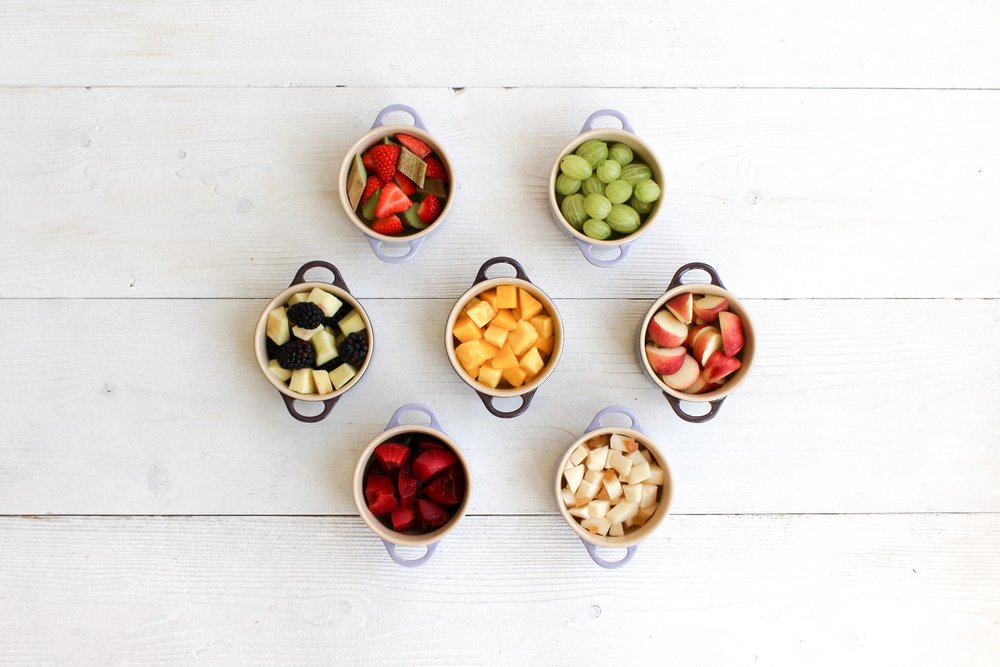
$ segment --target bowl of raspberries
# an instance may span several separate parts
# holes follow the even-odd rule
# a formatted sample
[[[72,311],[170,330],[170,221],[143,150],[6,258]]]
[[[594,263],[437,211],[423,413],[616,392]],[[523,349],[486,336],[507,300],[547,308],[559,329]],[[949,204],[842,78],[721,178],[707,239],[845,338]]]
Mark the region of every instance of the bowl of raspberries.
[[[280,394],[288,411],[295,419],[305,422],[318,422],[327,417],[340,397],[354,386],[367,371],[373,352],[373,339],[370,319],[360,302],[352,296],[338,269],[328,262],[315,261],[303,264],[288,287],[269,302],[258,320],[254,337],[254,354],[262,374]],[[335,276],[332,283],[306,282],[304,273],[315,268],[328,269]],[[324,407],[318,414],[306,415],[298,411],[295,401],[322,402]]]

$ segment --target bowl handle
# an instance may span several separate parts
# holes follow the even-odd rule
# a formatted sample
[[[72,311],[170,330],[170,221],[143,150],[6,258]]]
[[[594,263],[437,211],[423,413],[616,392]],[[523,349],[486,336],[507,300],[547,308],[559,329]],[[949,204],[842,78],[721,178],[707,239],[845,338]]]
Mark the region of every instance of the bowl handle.
[[[505,419],[517,417],[524,413],[530,405],[536,390],[532,390],[520,395],[522,403],[519,407],[510,412],[504,412],[498,409],[492,402],[495,397],[476,390],[476,391],[487,410],[493,415],[499,418],[505,418]]]
[[[619,251],[619,255],[611,259],[605,260],[598,258],[591,253],[596,247],[579,239],[574,239],[579,247],[586,260],[593,265],[602,268],[608,268],[616,266],[621,263],[627,258],[631,246],[631,242],[618,246]]]
[[[406,567],[416,567],[424,564],[432,557],[435,552],[437,547],[437,543],[432,543],[426,546],[426,553],[422,556],[416,559],[406,559],[397,553],[395,544],[382,539],[386,550],[391,559],[399,565]]]
[[[389,255],[384,253],[381,249],[384,242],[385,241],[368,236],[366,238],[377,258],[384,262],[391,263],[401,263],[410,260],[419,250],[425,237],[415,239],[407,241],[405,238],[400,239],[400,243],[407,243],[410,249],[403,255]]]
[[[612,109],[602,109],[594,112],[587,118],[580,132],[580,134],[594,129],[594,123],[599,119],[603,117],[612,117],[617,119],[621,122],[623,130],[632,134],[635,134],[634,130],[628,120],[622,112]]]
[[[682,284],[681,280],[684,274],[691,270],[699,269],[703,270],[709,274],[711,283],[721,288],[726,289],[718,274],[714,268],[706,263],[698,262],[692,262],[682,266],[677,270],[669,284],[668,291]]]
[[[307,271],[313,268],[324,268],[330,271],[335,278],[331,284],[340,288],[349,293],[351,292],[336,266],[326,261],[318,260],[305,263],[299,269],[289,285],[289,287],[305,282],[305,275]]]
[[[285,404],[287,410],[292,417],[299,421],[307,423],[315,423],[321,421],[327,417],[339,400],[340,396],[322,401],[324,408],[320,413],[311,416],[303,415],[296,410],[295,405],[295,399],[284,394],[279,394],[282,398]]]
[[[499,256],[490,259],[483,263],[479,270],[473,283],[475,285],[487,280],[486,272],[493,266],[499,264],[507,264],[515,269],[515,277],[519,279],[531,282],[525,271],[520,263],[509,257]]]
[[[421,412],[430,418],[430,427],[436,430],[443,432],[443,428],[433,410],[426,405],[415,403],[410,403],[402,406],[396,410],[387,424],[384,430],[387,431],[401,425],[401,419],[403,414],[407,412]]]
[[[596,551],[596,546],[582,539],[581,541],[587,550],[590,556],[595,563],[603,568],[610,569],[614,569],[622,567],[631,561],[637,551],[638,545],[634,545],[627,547],[625,556],[617,561],[608,561],[602,558]]]
[[[407,105],[401,104],[392,104],[384,108],[378,113],[371,127],[373,129],[384,125],[384,117],[390,113],[398,111],[404,112],[412,117],[415,126],[421,130],[428,131],[417,111],[413,108]]]
[[[619,414],[625,416],[631,420],[630,428],[645,434],[645,432],[640,423],[637,416],[631,411],[626,408],[618,406],[612,406],[601,410],[597,413],[585,432],[589,433],[603,426],[603,418],[609,414]]]
[[[692,423],[701,423],[706,422],[714,418],[720,409],[726,397],[723,397],[717,400],[709,402],[710,410],[706,413],[702,415],[691,415],[685,412],[681,407],[681,400],[663,391],[663,394],[677,416],[686,421]]]

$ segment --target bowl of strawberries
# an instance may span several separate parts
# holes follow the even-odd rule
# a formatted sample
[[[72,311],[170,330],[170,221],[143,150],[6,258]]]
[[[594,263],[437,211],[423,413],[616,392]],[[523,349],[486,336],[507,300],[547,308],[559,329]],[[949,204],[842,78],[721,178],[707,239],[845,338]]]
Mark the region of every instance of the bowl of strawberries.
[[[467,510],[470,495],[471,477],[469,464],[456,443],[445,433],[434,412],[424,404],[406,404],[395,412],[383,432],[364,449],[355,468],[352,487],[355,504],[361,517],[372,531],[381,539],[391,559],[399,565],[410,567],[422,565],[432,557],[439,542],[455,528]],[[429,417],[429,425],[402,424],[404,414],[420,412]],[[409,560],[397,552],[397,546],[426,548],[425,555]]]
[[[379,112],[370,130],[355,142],[347,152],[340,169],[338,190],[343,207],[350,221],[365,235],[374,253],[380,260],[393,263],[404,262],[415,256],[424,240],[437,231],[452,206],[454,185],[451,163],[446,153],[428,131],[416,110],[406,105],[396,104],[385,107]],[[404,112],[412,117],[414,125],[390,125],[384,123],[385,117],[392,112]],[[408,246],[403,254],[386,253],[386,247]]]

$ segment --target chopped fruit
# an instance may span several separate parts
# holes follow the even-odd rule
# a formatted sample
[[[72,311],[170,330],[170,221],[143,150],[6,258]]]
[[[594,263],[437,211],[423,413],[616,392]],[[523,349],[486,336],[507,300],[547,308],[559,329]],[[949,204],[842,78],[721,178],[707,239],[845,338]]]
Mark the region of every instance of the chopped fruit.
[[[612,449],[609,453],[606,465],[617,472],[619,475],[627,477],[630,472],[633,462],[619,451]]]
[[[420,204],[417,213],[422,222],[428,224],[434,222],[439,215],[442,207],[436,195],[430,194]]]
[[[403,213],[403,221],[409,226],[415,229],[420,230],[425,229],[428,225],[421,220],[418,214],[419,204],[415,203]]]
[[[620,451],[630,454],[638,450],[638,444],[635,439],[619,434],[611,434],[609,443],[611,448],[612,449]]]
[[[397,133],[396,138],[401,144],[418,157],[422,159],[427,157],[431,152],[431,148],[425,143],[416,137],[407,134]]]
[[[741,367],[741,362],[736,358],[726,356],[722,351],[715,351],[707,361],[703,373],[705,381],[715,383],[729,375],[737,370]]]
[[[589,471],[599,471],[604,469],[610,447],[605,446],[590,451],[588,455],[586,466]]]
[[[483,363],[497,356],[499,349],[482,340],[473,340],[461,344],[455,348],[455,354],[463,368],[469,373],[474,368],[481,367]]]
[[[496,290],[488,290],[478,295],[478,299],[485,301],[490,304],[491,308],[496,312],[499,308],[496,304]]]
[[[366,329],[366,326],[363,319],[358,311],[353,310],[349,313],[338,322],[338,327],[345,336],[358,331],[362,331]]]
[[[536,343],[536,347],[543,356],[547,356],[551,355],[554,346],[555,338],[553,337],[539,339]]]
[[[409,530],[413,527],[416,516],[415,511],[412,506],[406,506],[400,505],[391,511],[391,519],[393,530],[400,532]]]
[[[356,366],[360,365],[367,356],[369,346],[367,334],[363,332],[354,332],[344,337],[338,346],[338,356],[344,363]]]
[[[451,451],[444,449],[428,449],[419,454],[414,460],[412,465],[413,473],[417,480],[425,482],[439,472],[450,466],[455,464],[457,460],[455,456]]]
[[[604,487],[611,501],[617,501],[622,495],[623,491],[621,483],[615,470],[606,470],[603,479]]]
[[[500,309],[494,318],[491,323],[508,331],[514,330],[517,326],[517,319],[513,317],[513,315],[509,309]],[[501,301],[500,297],[498,292],[497,302],[498,308]]]
[[[276,358],[283,369],[294,370],[311,367],[315,361],[315,351],[307,342],[294,338],[277,350]]]
[[[482,329],[474,323],[466,313],[462,313],[457,319],[452,331],[453,336],[463,343],[473,340],[477,340],[484,337]],[[499,347],[503,344],[498,345],[488,338],[486,339],[490,342]]]
[[[314,335],[324,330],[322,323],[314,328],[308,329],[302,327],[294,326],[292,328],[292,334],[297,338],[303,341],[310,341]]]
[[[400,145],[390,144],[380,144],[373,147],[369,152],[373,170],[384,183],[389,183],[394,177],[401,149]]]
[[[744,334],[741,320],[738,315],[727,311],[721,311],[718,316],[724,351],[727,356],[732,357],[736,355],[744,346]]]
[[[424,485],[423,490],[427,497],[436,502],[443,505],[455,505],[461,502],[464,496],[464,476],[458,466],[452,466],[432,478],[432,479]]]
[[[633,465],[627,480],[629,484],[637,484],[648,480],[651,474],[650,464],[644,460],[640,463],[637,463]]]
[[[670,375],[678,371],[683,363],[684,356],[686,355],[686,348],[682,347],[674,347],[666,348],[660,347],[652,343],[648,343],[645,347],[645,351],[647,359],[654,372],[661,375]]]
[[[333,335],[332,335],[324,329],[312,336],[311,341],[314,348],[316,358],[314,362],[316,366],[322,366],[338,356],[337,346]]]
[[[492,359],[491,364],[496,369],[504,370],[517,367],[520,362],[508,343],[502,346],[496,356]]]
[[[587,518],[581,521],[581,526],[590,532],[597,535],[606,536],[611,528],[611,523],[607,518],[601,517],[603,518]]]
[[[449,517],[447,511],[440,505],[433,501],[420,498],[416,503],[416,513],[421,527],[426,530],[440,527],[446,523]]]
[[[536,347],[532,347],[520,358],[520,367],[533,376],[537,375],[544,366],[544,361],[541,356]]]
[[[417,188],[413,181],[409,179],[406,175],[401,172],[397,171],[394,177],[394,181],[408,197],[413,195],[417,192]]]
[[[506,380],[512,387],[517,388],[523,385],[527,377],[526,371],[519,367],[515,367],[502,370],[502,378]]]
[[[690,292],[686,292],[669,300],[666,304],[667,309],[680,321],[686,324],[691,324],[693,317],[693,294]]]
[[[324,370],[313,370],[312,373],[314,386],[317,394],[323,395],[331,393],[334,391],[328,372]]]
[[[690,327],[686,338],[684,344],[688,347],[692,347],[695,340],[702,330],[703,330],[707,327],[704,325],[695,325],[697,326]]]
[[[657,501],[658,488],[656,484],[649,483],[642,485],[642,497],[640,503],[640,508],[646,508],[654,506]]]
[[[361,198],[362,205],[366,202],[377,192],[378,192],[382,185],[382,181],[375,175],[370,175],[365,185]]]
[[[308,296],[307,301],[314,304],[320,308],[324,317],[328,318],[333,317],[342,306],[343,302],[334,295],[318,287],[314,287]]]
[[[622,523],[634,517],[639,509],[639,503],[626,500],[619,503],[607,513],[606,518],[610,523]]]
[[[363,154],[362,159],[362,163],[366,170],[373,171],[375,170],[375,166],[371,155],[372,151],[370,150]]]
[[[397,215],[392,215],[389,217],[376,220],[373,222],[371,227],[374,232],[385,235],[397,234],[403,230],[403,226],[402,222]]]
[[[287,382],[292,376],[292,371],[282,368],[276,359],[271,359],[268,363],[268,368],[270,372],[274,374],[277,378],[283,382]]]
[[[347,179],[347,185],[348,199],[351,205],[352,209],[356,209],[361,199],[364,190],[366,186],[367,173],[361,156],[355,153]]]
[[[357,369],[351,365],[345,363],[330,371],[329,372],[329,377],[335,389],[339,390],[353,378],[354,378],[357,373]]]
[[[292,295],[287,301],[286,306],[290,307],[296,303],[302,302],[307,300],[310,292],[301,292]]]
[[[312,373],[312,369],[307,368],[293,370],[289,385],[290,390],[300,394],[315,394],[316,390]]]
[[[374,451],[374,455],[382,468],[386,472],[392,472],[399,468],[408,461],[410,453],[409,447],[399,443],[391,442],[386,442],[377,446]]]
[[[723,341],[720,332],[714,327],[708,326],[703,329],[695,339],[693,347],[693,355],[695,359],[700,365],[704,366],[713,353],[722,348]]]
[[[663,382],[669,387],[678,391],[683,391],[695,383],[700,373],[700,368],[696,360],[691,355],[685,355],[683,364],[679,370],[675,373],[670,375],[662,376]]]
[[[404,506],[411,506],[415,501],[420,485],[417,479],[413,477],[411,467],[404,464],[399,469],[399,473],[397,479],[397,485],[399,493],[400,504]]]
[[[525,353],[538,339],[538,333],[530,323],[522,319],[518,321],[517,326],[508,336],[508,343],[515,355],[519,356]]]
[[[582,462],[563,472],[568,487],[575,495],[583,479],[585,471],[585,467]]]
[[[549,338],[553,335],[554,330],[552,317],[539,315],[531,318],[529,321],[538,333],[540,338],[544,339]]]
[[[687,325],[679,320],[666,310],[661,310],[654,315],[648,327],[648,335],[656,343],[662,347],[670,348],[680,346],[687,338]]]
[[[561,492],[562,499],[564,503],[567,507],[575,507],[576,503],[576,499],[574,493],[568,488],[564,487]]]
[[[398,173],[402,173],[412,181],[416,187],[423,188],[425,179],[427,164],[416,155],[404,147],[400,153],[397,165]]]
[[[436,157],[431,155],[425,158],[426,168],[426,177],[440,180],[444,182],[448,182],[448,174],[440,160]]]
[[[487,362],[482,365],[477,376],[477,381],[491,388],[496,388],[502,378],[502,370],[496,368],[491,365],[491,362]]]
[[[582,463],[586,459],[589,454],[589,450],[586,446],[581,445],[574,450],[569,459],[571,464],[576,465]]]
[[[476,326],[475,329],[488,342],[496,347],[501,348],[505,343],[508,336],[508,331],[501,327],[491,323],[484,332]],[[456,338],[462,339],[456,333]],[[535,369],[534,373],[539,372]]]
[[[605,499],[596,499],[589,502],[587,507],[588,509],[588,514],[590,518],[602,518],[607,514],[611,507],[610,501]]]
[[[517,286],[507,284],[505,285],[500,285],[496,288],[497,300],[497,309],[512,309],[518,307]]]
[[[544,309],[543,305],[531,294],[523,288],[518,288],[518,306],[521,319],[528,320],[540,314]]]
[[[642,484],[623,484],[623,495],[626,500],[638,503],[641,501],[642,495]]]
[[[278,307],[271,310],[268,314],[266,326],[266,334],[276,345],[283,345],[289,341],[291,335],[286,310],[284,307]]]
[[[488,302],[477,299],[473,299],[465,308],[465,312],[478,327],[486,327],[495,316],[497,314]]]
[[[370,222],[375,220],[375,208],[376,208],[381,195],[381,189],[378,189],[365,201],[361,208],[361,214],[364,219]]]
[[[613,537],[624,537],[623,523],[616,523],[611,525],[610,530],[609,528],[608,536]]]
[[[429,177],[425,176],[423,191],[429,194],[433,194],[439,197],[445,197],[448,192],[448,188],[444,180]]]
[[[374,212],[376,219],[383,219],[397,213],[401,213],[407,210],[413,203],[406,195],[393,181],[385,185],[381,190],[380,196]]]
[[[694,314],[706,322],[712,322],[716,320],[720,312],[729,309],[728,300],[724,297],[713,295],[708,295],[694,301],[693,306]]]
[[[373,473],[368,475],[365,487],[365,495],[369,509],[375,517],[390,513],[398,504],[394,492],[393,482],[390,478],[380,474]]]

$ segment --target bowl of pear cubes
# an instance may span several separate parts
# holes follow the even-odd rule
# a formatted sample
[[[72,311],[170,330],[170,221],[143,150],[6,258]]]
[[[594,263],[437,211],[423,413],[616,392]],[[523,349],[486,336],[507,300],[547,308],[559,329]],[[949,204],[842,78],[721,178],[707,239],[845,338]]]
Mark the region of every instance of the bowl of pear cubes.
[[[625,408],[615,406],[599,411],[582,437],[572,444],[561,459],[556,472],[554,489],[561,514],[583,543],[595,563],[606,568],[622,567],[632,559],[640,542],[654,530],[667,514],[672,492],[672,482],[665,458],[642,428],[635,414]],[[627,548],[624,557],[616,561],[607,561],[596,551],[596,547]],[[609,415],[625,416],[630,422],[629,427],[604,426],[604,418]]]
[[[373,351],[373,338],[370,320],[363,307],[351,294],[338,269],[328,262],[314,261],[305,264],[298,270],[289,287],[272,299],[259,318],[254,335],[254,354],[262,374],[280,394],[291,416],[302,422],[318,422],[327,417],[340,397],[359,381],[369,366]],[[306,282],[304,273],[315,268],[328,269],[335,276],[332,283]],[[296,401],[323,402],[323,408],[318,414],[308,415],[300,413],[295,406]]]

